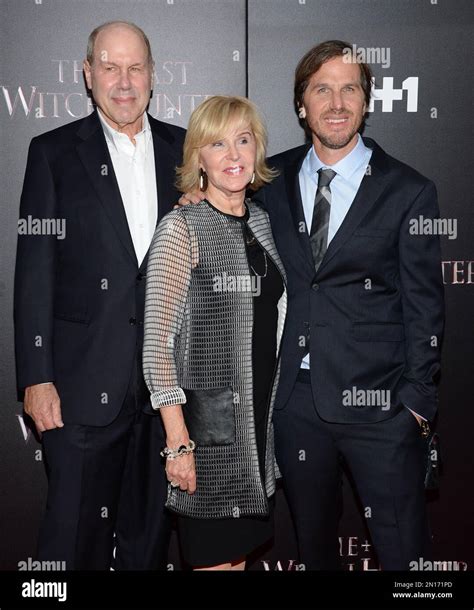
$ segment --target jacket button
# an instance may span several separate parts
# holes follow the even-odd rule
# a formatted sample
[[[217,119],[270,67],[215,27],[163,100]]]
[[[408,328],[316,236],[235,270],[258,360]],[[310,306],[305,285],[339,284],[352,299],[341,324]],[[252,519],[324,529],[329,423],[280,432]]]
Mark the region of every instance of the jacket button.
[[[144,274],[140,272],[139,272],[136,277],[137,281],[141,281],[145,276],[145,274]]]
[[[129,324],[133,326],[136,325],[136,318],[132,317],[130,317],[129,322]]]
[[[319,289],[319,284],[317,283],[313,283],[312,286],[311,286],[314,291],[320,290]]]

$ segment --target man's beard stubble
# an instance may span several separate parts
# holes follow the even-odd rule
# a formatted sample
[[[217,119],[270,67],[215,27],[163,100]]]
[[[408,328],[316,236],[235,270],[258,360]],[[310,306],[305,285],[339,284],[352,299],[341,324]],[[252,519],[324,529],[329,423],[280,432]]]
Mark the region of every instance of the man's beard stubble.
[[[313,133],[321,143],[325,147],[330,149],[337,150],[343,148],[348,145],[359,131],[362,125],[364,120],[364,116],[362,116],[359,122],[354,127],[348,135],[340,134],[335,134],[331,137],[325,134],[320,132],[319,130],[315,130]],[[344,109],[337,114],[346,115],[352,118],[353,113],[347,111]],[[343,136],[343,140],[336,140],[336,138],[339,138]]]

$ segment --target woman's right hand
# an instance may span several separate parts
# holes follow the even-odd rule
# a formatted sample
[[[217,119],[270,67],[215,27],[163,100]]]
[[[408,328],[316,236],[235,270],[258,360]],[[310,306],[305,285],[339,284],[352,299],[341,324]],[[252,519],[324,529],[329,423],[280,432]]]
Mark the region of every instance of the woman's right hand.
[[[194,455],[193,453],[188,453],[173,459],[166,459],[166,473],[168,481],[172,484],[173,487],[177,487],[191,495],[196,491],[196,475]]]

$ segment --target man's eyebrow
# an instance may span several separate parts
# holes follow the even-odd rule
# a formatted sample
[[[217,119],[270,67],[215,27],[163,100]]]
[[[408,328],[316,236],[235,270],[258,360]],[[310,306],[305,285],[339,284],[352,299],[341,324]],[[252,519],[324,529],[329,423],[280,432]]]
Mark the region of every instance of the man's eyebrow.
[[[111,65],[116,67],[120,67],[119,65],[112,61],[99,59],[99,60],[101,63]],[[129,67],[143,66],[147,63],[145,62],[137,62],[135,63],[130,65]]]
[[[312,84],[313,87],[331,87],[332,85],[328,83],[322,82],[317,82]],[[361,85],[360,81],[351,81],[344,83],[341,85],[342,87],[349,86]]]

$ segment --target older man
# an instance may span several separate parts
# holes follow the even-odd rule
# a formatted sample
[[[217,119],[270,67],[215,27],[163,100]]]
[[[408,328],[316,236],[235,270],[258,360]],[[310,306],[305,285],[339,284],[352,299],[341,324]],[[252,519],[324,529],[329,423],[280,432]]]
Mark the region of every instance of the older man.
[[[20,217],[65,220],[66,239],[56,240],[54,235],[19,235],[15,284],[15,321],[18,387],[24,394],[24,407],[41,433],[49,483],[46,511],[39,536],[39,559],[66,561],[67,569],[110,569],[116,535],[116,569],[151,569],[165,563],[170,528],[164,508],[166,481],[158,453],[164,442],[160,419],[151,412],[141,366],[144,300],[147,252],[158,220],[171,209],[178,196],[173,187],[175,165],[179,165],[185,130],[153,120],[146,112],[152,90],[154,66],[149,40],[141,29],[129,22],[109,22],[98,27],[90,34],[83,72],[97,108],[91,115],[31,140],[21,202]]]

